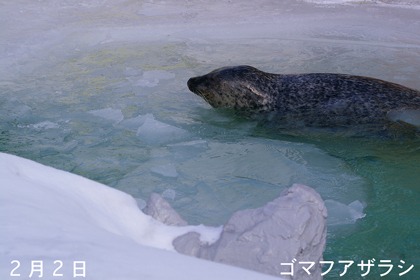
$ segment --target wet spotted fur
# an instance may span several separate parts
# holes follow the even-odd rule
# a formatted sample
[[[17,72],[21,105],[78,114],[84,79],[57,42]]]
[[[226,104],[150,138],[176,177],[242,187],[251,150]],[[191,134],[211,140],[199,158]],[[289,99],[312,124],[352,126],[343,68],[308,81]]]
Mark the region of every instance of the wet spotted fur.
[[[386,121],[386,115],[391,110],[420,109],[420,92],[400,85],[373,78],[341,74],[294,74],[286,75],[265,73],[251,66],[236,66],[217,69],[205,75],[189,79],[188,86],[191,91],[205,99],[212,107],[229,107],[253,115],[267,116],[267,118],[292,122],[302,122],[306,125],[317,125],[322,126],[376,123],[380,124]]]

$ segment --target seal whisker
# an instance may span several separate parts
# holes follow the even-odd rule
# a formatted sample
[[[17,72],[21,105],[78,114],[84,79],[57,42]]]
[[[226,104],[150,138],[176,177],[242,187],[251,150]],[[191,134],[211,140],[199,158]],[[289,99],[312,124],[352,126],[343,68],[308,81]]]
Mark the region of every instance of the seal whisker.
[[[209,99],[208,101],[206,97],[202,92],[198,90],[195,92],[196,94],[197,95],[203,99],[203,100],[209,104],[210,104]]]

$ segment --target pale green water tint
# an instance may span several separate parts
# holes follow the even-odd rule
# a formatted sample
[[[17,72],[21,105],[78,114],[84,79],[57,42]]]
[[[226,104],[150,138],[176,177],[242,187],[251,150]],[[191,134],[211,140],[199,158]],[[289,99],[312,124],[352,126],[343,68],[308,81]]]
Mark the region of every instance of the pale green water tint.
[[[397,49],[388,48],[387,53],[376,53],[377,46],[347,46],[319,42],[316,46],[312,43],[263,39],[229,42],[219,45],[198,43],[194,44],[177,43],[129,44],[113,43],[73,50],[64,58],[50,52],[38,61],[20,65],[19,71],[2,79],[0,115],[1,119],[0,150],[28,158],[93,179],[131,194],[142,204],[152,192],[162,193],[189,223],[219,225],[225,222],[235,210],[261,206],[277,197],[283,189],[294,183],[303,183],[315,188],[324,198],[347,204],[357,200],[365,204],[365,217],[349,223],[330,227],[324,259],[334,261],[336,266],[324,279],[336,279],[343,269],[338,260],[351,260],[355,262],[343,279],[362,279],[360,268],[356,265],[362,261],[391,259],[395,267],[387,279],[398,279],[400,259],[406,261],[407,266],[414,264],[415,268],[401,279],[420,279],[420,273],[420,171],[420,143],[419,139],[399,140],[377,137],[348,138],[318,134],[294,137],[281,135],[259,128],[256,122],[240,118],[233,113],[214,110],[187,90],[186,83],[188,78],[227,64],[239,64],[231,45],[235,44],[237,53],[247,57],[246,63],[284,73],[320,71],[343,72],[368,75],[372,68],[365,66],[366,51],[377,60],[376,77],[391,80],[387,75],[389,68],[408,85],[417,85],[418,72],[404,70],[405,64],[412,64],[415,58],[390,65],[383,61],[396,60],[404,55]],[[145,123],[148,113],[150,125],[168,124],[175,135],[141,136],[137,129]],[[231,51],[232,61],[217,61],[214,54]],[[273,52],[281,42],[282,50],[267,67],[267,54]],[[379,279],[385,268],[375,267],[366,279]],[[115,110],[107,118],[95,115],[90,112],[109,108]],[[337,55],[336,68],[331,66],[331,49]],[[298,61],[305,61],[307,65],[303,68]],[[264,46],[255,52],[255,45]]]
[[[413,263],[415,267],[403,278],[410,279],[419,279],[418,265],[420,258],[420,139],[402,140],[398,141],[387,138],[354,138],[346,139],[338,137],[328,137],[323,136],[308,139],[300,138],[294,140],[313,144],[329,153],[345,161],[347,167],[357,174],[368,180],[367,199],[367,206],[364,210],[366,217],[347,227],[342,227],[331,235],[332,227],[329,228],[327,247],[323,259],[335,261],[334,268],[323,279],[337,279],[338,277],[346,279],[399,279],[398,274],[409,268]],[[362,261],[366,262],[375,258],[375,266],[366,278],[360,277],[366,270],[362,271],[356,265]],[[383,277],[379,275],[387,271],[387,267],[377,267],[381,260],[392,260],[394,267],[389,275]],[[343,277],[338,276],[344,271],[344,264],[339,264],[337,260],[353,260],[354,264]],[[405,261],[404,269],[398,268],[401,260]]]
[[[420,189],[420,143],[418,141],[411,143],[359,143],[363,148],[353,146],[352,149],[341,151],[341,155],[345,153],[346,160],[356,173],[372,181],[372,185],[374,189],[374,194],[366,211],[367,216],[360,225],[361,229],[356,235],[349,237],[351,244],[355,244],[353,248],[361,251],[366,258],[385,259],[391,259],[397,263],[401,259],[415,265],[419,263],[420,249],[420,211],[419,207]],[[418,271],[412,274],[409,279],[415,279],[419,277]],[[339,246],[340,249],[349,250],[343,246]]]

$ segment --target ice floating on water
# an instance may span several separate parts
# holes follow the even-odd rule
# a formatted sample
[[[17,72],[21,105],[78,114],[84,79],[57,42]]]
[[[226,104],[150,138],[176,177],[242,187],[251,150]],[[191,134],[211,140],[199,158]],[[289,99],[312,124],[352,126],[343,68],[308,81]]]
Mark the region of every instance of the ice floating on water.
[[[134,86],[149,87],[153,87],[157,86],[160,80],[167,80],[175,78],[175,74],[162,70],[153,70],[151,71],[145,71],[142,76],[142,78],[132,84],[136,85]]]
[[[178,128],[151,118],[146,118],[145,122],[138,130],[136,136],[142,141],[150,145],[159,145],[175,141],[179,141],[187,137],[189,134],[186,130]]]
[[[387,115],[388,118],[393,121],[401,121],[406,123],[409,124],[420,127],[420,110],[405,110],[400,112],[393,110],[391,110]]]
[[[358,0],[303,0],[306,2],[320,4],[343,4],[350,3],[354,3]],[[373,3],[374,1],[365,0],[364,2],[369,2]]]
[[[54,123],[50,121],[46,121],[42,122],[30,125],[24,125],[18,124],[17,127],[20,128],[33,128],[37,130],[48,129],[56,129],[60,128],[60,125],[56,123]]]
[[[0,109],[0,114],[2,117],[2,121],[5,122],[10,121],[17,118],[22,118],[22,117],[30,115],[32,109],[28,106],[24,104],[19,100],[13,97],[3,103],[3,105]]]
[[[168,189],[166,190],[162,193],[162,197],[165,198],[169,198],[173,200],[175,199],[176,191],[172,189]]]
[[[325,200],[325,204],[328,210],[328,214],[327,223],[330,226],[339,225],[352,224],[358,219],[364,218],[367,215],[363,213],[364,206],[361,202],[357,200],[353,202],[348,205],[332,200]]]
[[[60,125],[56,124],[58,123],[49,122],[51,121],[47,121],[39,123],[33,125],[34,128],[37,129],[56,129],[60,128]]]
[[[104,108],[106,109],[94,110],[87,112],[96,116],[114,121],[116,125],[117,124],[120,123],[124,118],[124,117],[120,109]]]
[[[397,0],[366,0],[362,1],[354,0],[303,0],[306,2],[320,4],[361,4],[359,3],[367,4],[376,4],[384,6],[390,5],[389,6],[403,7],[406,6],[409,8],[420,8],[420,4],[418,0],[407,0],[403,1]]]
[[[123,120],[119,125],[127,129],[137,129],[145,123],[147,119],[151,119],[154,120],[154,118],[152,114],[148,114],[144,115],[140,115],[136,117],[128,119]]]
[[[140,15],[147,16],[157,16],[168,15],[187,12],[187,9],[181,6],[173,6],[169,9],[166,8],[166,5],[162,4],[158,5],[152,2],[153,3],[145,3],[141,5],[142,9],[138,11],[139,16]]]
[[[201,152],[203,152],[208,149],[207,141],[205,140],[195,140],[191,141],[172,144],[167,145],[174,154],[174,160],[178,162],[180,161],[183,162],[187,160],[195,157]]]
[[[175,178],[179,175],[178,174],[173,164],[167,164],[163,165],[155,166],[151,168],[151,172],[155,173],[162,176],[167,177]]]
[[[188,147],[198,145],[202,145],[207,143],[207,141],[205,140],[192,140],[194,141],[182,142],[183,143],[170,144],[167,146],[174,147]]]

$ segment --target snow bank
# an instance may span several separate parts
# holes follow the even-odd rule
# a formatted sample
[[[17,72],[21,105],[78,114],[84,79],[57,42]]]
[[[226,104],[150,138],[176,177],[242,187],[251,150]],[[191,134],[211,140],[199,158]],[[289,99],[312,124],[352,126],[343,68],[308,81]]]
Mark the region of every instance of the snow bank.
[[[87,279],[242,279],[273,279],[272,277],[254,272],[189,257],[172,252],[172,239],[191,231],[201,232],[210,239],[216,239],[221,231],[217,228],[193,227],[169,227],[142,213],[138,208],[134,199],[125,193],[73,174],[42,165],[29,160],[0,152],[0,176],[1,180],[0,205],[1,236],[0,243],[0,279],[7,279],[12,274],[21,276],[13,279],[25,279],[31,274],[31,261],[43,261],[43,277],[52,277],[54,273],[63,275],[65,279],[74,279],[74,262],[85,261],[84,273]],[[38,278],[40,271],[35,269],[33,277]],[[81,274],[80,268],[76,273]]]
[[[13,273],[25,277],[32,272],[39,273],[40,269],[33,269],[31,261],[42,261],[44,275],[59,273],[71,278],[79,270],[72,270],[75,262],[85,262],[83,273],[96,279],[139,279],[147,275],[150,279],[239,279],[269,279],[271,277],[173,253],[173,241],[180,252],[279,276],[281,271],[280,262],[289,262],[294,258],[304,261],[320,261],[325,248],[326,232],[326,208],[320,196],[311,188],[297,184],[284,191],[280,197],[262,208],[240,211],[234,214],[223,228],[199,226],[188,226],[163,198],[152,194],[145,209],[147,215],[140,211],[136,202],[130,195],[76,175],[49,167],[12,155],[0,153],[0,175],[2,179],[0,201],[1,239],[0,244],[2,263],[0,270],[1,280]],[[200,254],[193,254],[184,249],[193,242]],[[311,280],[315,274],[320,277],[320,267],[316,266],[312,271]],[[53,272],[61,264],[58,272]]]

